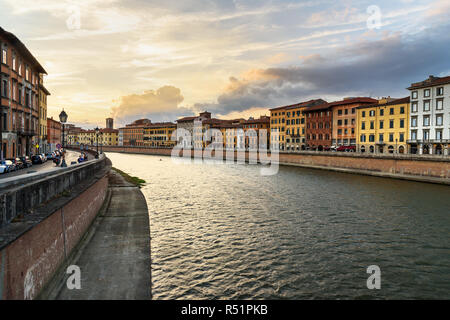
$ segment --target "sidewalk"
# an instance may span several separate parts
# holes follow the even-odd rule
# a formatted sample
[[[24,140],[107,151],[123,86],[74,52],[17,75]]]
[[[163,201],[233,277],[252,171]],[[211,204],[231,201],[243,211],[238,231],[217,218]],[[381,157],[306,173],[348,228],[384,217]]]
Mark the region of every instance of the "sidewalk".
[[[79,266],[81,270],[81,290],[69,290],[66,285],[67,275],[58,286],[59,288],[49,297],[61,300],[89,300],[93,299],[104,300],[140,300],[151,299],[150,239],[149,217],[145,198],[138,188],[124,180],[122,176],[111,169],[109,176],[109,198],[103,209],[99,214],[70,264]]]

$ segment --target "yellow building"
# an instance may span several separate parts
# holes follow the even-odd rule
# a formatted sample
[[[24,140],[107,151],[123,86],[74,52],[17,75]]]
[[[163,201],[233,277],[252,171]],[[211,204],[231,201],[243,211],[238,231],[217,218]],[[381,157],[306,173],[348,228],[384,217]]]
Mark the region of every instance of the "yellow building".
[[[51,93],[44,87],[43,74],[40,74],[39,77],[39,138],[38,142],[39,146],[39,153],[47,153],[49,150],[47,140],[47,98]]]
[[[169,122],[165,123],[156,123],[148,125],[144,129],[144,134],[143,138],[144,142],[144,146],[157,147],[175,147],[176,141],[171,139],[173,133],[176,128],[176,124]]]
[[[409,125],[410,97],[392,100],[386,99],[382,99],[376,104],[357,107],[357,148],[359,152],[378,153],[378,154],[389,153],[407,153],[407,145]]]
[[[78,133],[78,141],[80,145],[92,145],[92,146],[96,145],[97,141],[96,133],[95,130],[84,130]]]
[[[306,122],[306,118],[303,112],[306,108],[326,103],[326,101],[320,99],[316,99],[296,104],[270,109],[270,140],[272,148],[277,142],[279,146],[279,150],[294,151],[304,150],[306,147],[306,136],[305,132]]]
[[[118,142],[119,130],[109,128],[99,129],[98,142],[99,140],[99,145],[108,146],[117,146]]]

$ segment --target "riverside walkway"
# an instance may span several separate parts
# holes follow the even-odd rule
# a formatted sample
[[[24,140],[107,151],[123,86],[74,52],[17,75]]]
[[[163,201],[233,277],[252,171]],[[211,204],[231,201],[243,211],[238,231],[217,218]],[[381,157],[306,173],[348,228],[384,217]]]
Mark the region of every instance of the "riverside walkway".
[[[137,187],[129,183],[120,175],[113,170],[109,174],[109,185],[108,196],[102,209],[76,251],[69,264],[78,266],[81,271],[81,289],[68,290],[66,282],[69,275],[65,275],[65,270],[60,271],[60,277],[49,294],[48,299],[71,300],[88,300],[92,299],[103,300],[142,300],[151,299],[150,243],[150,232],[148,210],[145,198]]]

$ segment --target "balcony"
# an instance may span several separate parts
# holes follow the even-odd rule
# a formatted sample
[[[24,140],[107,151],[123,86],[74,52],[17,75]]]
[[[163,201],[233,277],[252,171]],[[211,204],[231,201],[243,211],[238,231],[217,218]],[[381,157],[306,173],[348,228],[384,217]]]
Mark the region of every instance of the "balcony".
[[[430,143],[435,144],[448,144],[450,143],[450,139],[429,139],[425,140],[421,139],[409,139],[411,140],[407,140],[407,144],[426,144]]]

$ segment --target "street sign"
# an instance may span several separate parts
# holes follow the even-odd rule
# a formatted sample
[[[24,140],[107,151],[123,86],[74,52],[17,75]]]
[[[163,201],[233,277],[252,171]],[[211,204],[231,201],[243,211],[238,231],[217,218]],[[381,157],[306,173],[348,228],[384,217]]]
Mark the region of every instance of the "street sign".
[[[61,144],[57,144],[56,147],[57,149],[61,149],[62,145],[61,147]]]

